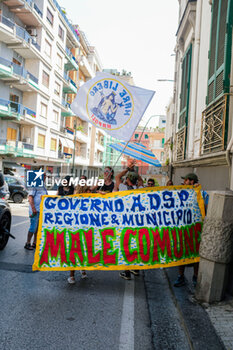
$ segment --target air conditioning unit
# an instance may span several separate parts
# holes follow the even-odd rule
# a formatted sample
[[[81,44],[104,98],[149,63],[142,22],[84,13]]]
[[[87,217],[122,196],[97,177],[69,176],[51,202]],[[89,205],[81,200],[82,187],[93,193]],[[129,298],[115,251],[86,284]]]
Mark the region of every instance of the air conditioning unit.
[[[37,35],[37,29],[35,28],[31,28],[27,29],[27,31],[31,36],[36,37]]]

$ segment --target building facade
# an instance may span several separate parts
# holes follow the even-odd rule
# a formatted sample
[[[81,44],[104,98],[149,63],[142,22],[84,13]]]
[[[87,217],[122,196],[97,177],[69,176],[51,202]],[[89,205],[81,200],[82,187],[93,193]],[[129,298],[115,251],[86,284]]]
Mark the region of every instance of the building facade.
[[[81,84],[94,76],[96,72],[102,69],[98,55],[94,47],[88,46],[81,32],[69,22],[64,11],[55,0],[13,0],[0,1],[0,91],[1,95],[0,104],[0,160],[1,168],[13,166],[17,163],[29,168],[42,166],[49,171],[54,173],[69,172],[91,165],[96,166],[101,165],[102,156],[98,154],[103,150],[103,146],[98,143],[99,139],[96,135],[96,129],[72,114],[70,106]],[[93,163],[89,160],[93,151]]]
[[[204,188],[208,190],[223,190],[227,188],[233,189],[233,179],[230,152],[232,148],[233,91],[232,44],[233,0],[179,0],[179,22],[177,34],[174,93],[173,99],[169,106],[167,116],[167,124],[168,130],[166,138],[166,153],[172,166],[174,183],[180,184],[180,176],[190,172],[196,172]]]

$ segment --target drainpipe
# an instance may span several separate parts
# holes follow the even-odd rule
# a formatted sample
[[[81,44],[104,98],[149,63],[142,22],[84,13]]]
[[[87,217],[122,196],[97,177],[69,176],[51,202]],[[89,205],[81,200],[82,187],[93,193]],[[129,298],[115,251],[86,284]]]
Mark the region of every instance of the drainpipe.
[[[232,136],[227,147],[226,152],[226,157],[227,163],[230,168],[231,165],[231,160],[230,153],[232,153],[231,150],[233,146],[233,136]]]
[[[200,38],[201,30],[202,10],[202,0],[197,2],[196,16],[195,37],[195,42],[194,59],[194,63],[193,72],[197,72],[196,73],[193,78],[193,86],[195,86],[195,89],[193,99],[194,104],[193,115],[193,122],[191,126],[190,124],[190,130],[194,129],[193,130],[193,142],[192,149],[191,154],[192,152],[192,157],[194,156],[194,152],[195,134],[195,125],[197,125],[196,121],[196,117],[198,94],[198,90],[199,70],[200,48]]]

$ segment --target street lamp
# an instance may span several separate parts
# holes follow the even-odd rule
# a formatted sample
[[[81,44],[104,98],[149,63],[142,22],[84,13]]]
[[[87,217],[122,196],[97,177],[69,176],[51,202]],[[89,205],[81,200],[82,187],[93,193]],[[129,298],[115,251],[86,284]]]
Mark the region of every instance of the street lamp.
[[[175,80],[169,79],[157,79],[157,81],[162,82],[175,82]]]
[[[146,128],[146,127],[151,119],[155,117],[165,117],[165,115],[152,115],[147,121],[144,127],[139,139],[139,143],[140,143],[142,136]]]

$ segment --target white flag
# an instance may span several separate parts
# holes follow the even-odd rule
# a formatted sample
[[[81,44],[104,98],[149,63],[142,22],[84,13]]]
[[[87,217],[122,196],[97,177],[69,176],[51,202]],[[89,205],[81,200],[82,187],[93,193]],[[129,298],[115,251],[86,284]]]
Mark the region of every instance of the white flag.
[[[129,85],[124,81],[113,75],[105,73],[98,73],[95,78],[88,81],[83,85],[79,89],[76,97],[71,106],[73,113],[82,119],[91,123],[101,129],[105,131],[113,137],[126,141],[130,140],[138,124],[146,110],[155,92],[150,90],[145,89]]]

